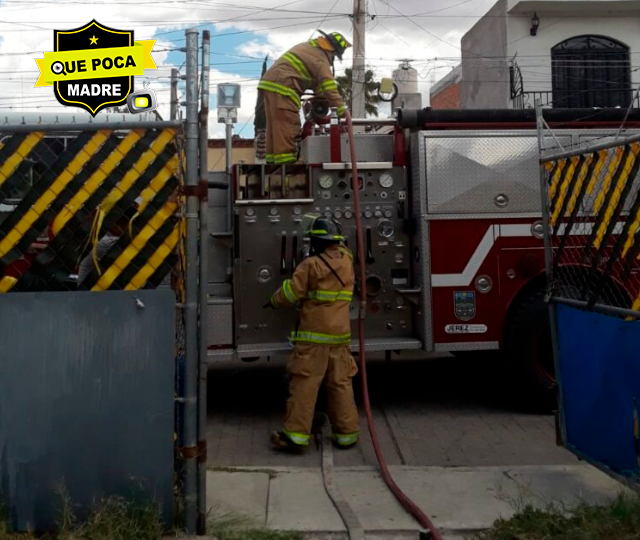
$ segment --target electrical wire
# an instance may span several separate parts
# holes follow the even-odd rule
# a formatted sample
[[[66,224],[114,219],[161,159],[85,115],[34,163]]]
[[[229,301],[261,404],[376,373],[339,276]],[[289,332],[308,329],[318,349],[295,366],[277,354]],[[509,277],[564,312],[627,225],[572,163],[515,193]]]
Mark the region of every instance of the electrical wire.
[[[335,0],[334,4],[331,7],[328,12],[326,12],[325,16],[309,37],[310,40],[313,36],[313,34],[319,30],[321,26],[325,23],[327,19],[331,14],[339,2],[341,0]]]

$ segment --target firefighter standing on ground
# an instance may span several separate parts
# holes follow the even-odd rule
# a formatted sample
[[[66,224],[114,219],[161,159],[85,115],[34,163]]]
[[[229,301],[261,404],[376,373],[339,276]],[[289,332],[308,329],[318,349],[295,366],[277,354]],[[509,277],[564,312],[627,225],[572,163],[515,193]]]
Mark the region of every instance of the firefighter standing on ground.
[[[300,119],[301,95],[308,89],[313,90],[316,96],[326,99],[331,107],[336,107],[339,117],[347,109],[338,91],[338,87],[332,72],[333,63],[336,56],[341,60],[344,52],[351,45],[340,33],[334,32],[327,34],[321,32],[323,36],[295,46],[275,62],[264,74],[258,86],[262,96],[266,115],[266,163],[283,164],[297,162],[297,139],[300,129]]]
[[[298,323],[290,338],[295,347],[286,368],[290,376],[290,391],[283,431],[272,433],[271,440],[274,445],[285,448],[300,448],[308,446],[318,392],[323,382],[326,386],[329,417],[333,430],[335,444],[339,447],[348,448],[356,444],[359,436],[358,413],[353,394],[352,379],[357,374],[357,367],[350,350],[351,335],[350,330],[349,305],[353,297],[354,273],[352,253],[343,245],[344,238],[337,223],[315,214],[308,214],[303,221],[304,234],[311,238],[311,255],[298,266],[290,280],[285,280],[266,306],[276,308],[301,303]]]

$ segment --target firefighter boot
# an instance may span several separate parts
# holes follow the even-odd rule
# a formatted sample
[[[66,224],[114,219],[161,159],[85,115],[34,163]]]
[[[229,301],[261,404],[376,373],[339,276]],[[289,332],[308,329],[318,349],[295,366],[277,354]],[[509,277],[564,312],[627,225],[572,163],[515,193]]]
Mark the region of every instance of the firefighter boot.
[[[284,432],[280,431],[281,432],[272,432],[270,439],[271,443],[279,450],[287,451],[300,454],[304,452],[305,446],[298,444],[294,443]]]

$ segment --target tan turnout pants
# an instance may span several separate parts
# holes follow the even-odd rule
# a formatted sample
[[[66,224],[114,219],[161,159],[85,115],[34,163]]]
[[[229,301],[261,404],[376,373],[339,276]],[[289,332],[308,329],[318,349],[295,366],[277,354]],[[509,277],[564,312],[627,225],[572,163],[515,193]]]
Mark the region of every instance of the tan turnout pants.
[[[329,419],[331,423],[335,441],[340,445],[347,446],[358,441],[358,413],[354,398],[352,380],[358,370],[348,345],[332,346],[297,343],[287,365],[287,370],[290,376],[290,396],[287,402],[287,411],[284,424],[285,433],[294,443],[304,446],[308,445],[319,390],[324,380],[326,388]]]
[[[290,98],[273,92],[263,91],[266,120],[266,159],[267,163],[283,164],[297,161],[297,138],[301,128],[299,110]]]

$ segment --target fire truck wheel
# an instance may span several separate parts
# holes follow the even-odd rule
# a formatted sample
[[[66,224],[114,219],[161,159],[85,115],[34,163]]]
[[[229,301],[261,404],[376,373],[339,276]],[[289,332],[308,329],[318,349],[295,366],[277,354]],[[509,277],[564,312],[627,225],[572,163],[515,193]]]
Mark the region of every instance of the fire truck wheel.
[[[519,300],[511,311],[505,328],[504,345],[505,361],[516,379],[519,395],[524,396],[526,407],[542,412],[552,412],[557,406],[557,391],[552,349],[549,307],[544,298],[545,293],[543,289],[537,289]]]

